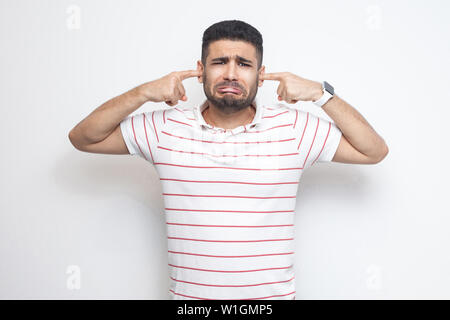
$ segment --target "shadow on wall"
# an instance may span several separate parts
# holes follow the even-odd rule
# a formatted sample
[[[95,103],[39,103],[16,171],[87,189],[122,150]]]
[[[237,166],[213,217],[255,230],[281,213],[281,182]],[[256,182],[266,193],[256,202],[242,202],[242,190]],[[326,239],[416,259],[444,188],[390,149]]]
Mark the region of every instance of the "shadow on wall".
[[[304,171],[300,180],[298,198],[302,196],[302,201],[316,201],[313,199],[319,196],[326,201],[328,196],[341,199],[350,198],[355,201],[362,202],[371,197],[370,190],[370,186],[379,182],[371,181],[370,173],[367,171],[374,170],[381,171],[380,164],[374,165],[349,164],[333,162],[328,163],[317,163],[312,167]]]
[[[168,285],[166,227],[163,214],[164,206],[159,177],[154,167],[141,158],[124,155],[108,155],[87,153],[72,150],[56,160],[48,175],[66,196],[59,209],[52,213],[58,216],[53,221],[52,229],[60,229],[60,243],[64,243],[64,258],[67,264],[81,265],[83,277],[82,291],[62,290],[62,295],[71,297],[76,293],[78,298],[135,299],[168,299]]]
[[[54,174],[55,182],[70,193],[82,196],[106,198],[110,197],[123,196],[131,198],[144,206],[149,208],[151,212],[158,212],[162,213],[164,208],[161,185],[157,171],[152,165],[147,163],[144,159],[127,155],[108,155],[88,153],[75,151],[82,154],[76,155],[73,151],[60,160],[54,170]]]

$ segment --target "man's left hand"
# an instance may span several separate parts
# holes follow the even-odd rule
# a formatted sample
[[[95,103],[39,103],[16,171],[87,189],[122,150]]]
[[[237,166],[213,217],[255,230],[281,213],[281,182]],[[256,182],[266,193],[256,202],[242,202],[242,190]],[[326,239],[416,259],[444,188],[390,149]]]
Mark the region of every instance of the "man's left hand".
[[[298,103],[296,102],[301,101],[314,101],[318,100],[322,96],[323,92],[321,83],[303,78],[289,72],[280,72],[276,73],[266,73],[259,79],[264,80],[275,80],[280,82],[277,91],[279,101],[283,100],[290,104]]]

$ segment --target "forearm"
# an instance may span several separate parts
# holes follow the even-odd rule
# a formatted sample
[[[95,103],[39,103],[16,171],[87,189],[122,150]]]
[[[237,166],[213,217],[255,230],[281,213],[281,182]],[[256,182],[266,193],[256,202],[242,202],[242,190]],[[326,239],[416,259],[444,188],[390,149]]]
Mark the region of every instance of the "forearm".
[[[386,153],[387,149],[387,146],[383,138],[377,134],[377,133],[359,112],[349,104],[336,95],[321,107],[327,113],[341,131],[346,138],[353,146],[357,150],[367,156],[373,158],[378,158]]]
[[[104,103],[92,112],[72,129],[69,134],[70,139],[74,145],[83,145],[96,143],[101,141],[110,135],[123,119],[143,105],[148,99],[143,95],[139,86],[111,99]]]

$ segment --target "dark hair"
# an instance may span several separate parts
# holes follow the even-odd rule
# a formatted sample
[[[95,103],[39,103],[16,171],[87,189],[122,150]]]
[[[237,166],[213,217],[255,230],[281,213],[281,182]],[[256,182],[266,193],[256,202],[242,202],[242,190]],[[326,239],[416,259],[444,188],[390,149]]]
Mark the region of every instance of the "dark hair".
[[[202,40],[202,49],[201,60],[204,66],[206,63],[206,58],[209,53],[209,44],[215,41],[224,39],[245,41],[255,45],[257,55],[258,69],[261,67],[263,55],[263,41],[261,33],[256,28],[245,22],[238,20],[226,20],[213,24],[205,30]]]

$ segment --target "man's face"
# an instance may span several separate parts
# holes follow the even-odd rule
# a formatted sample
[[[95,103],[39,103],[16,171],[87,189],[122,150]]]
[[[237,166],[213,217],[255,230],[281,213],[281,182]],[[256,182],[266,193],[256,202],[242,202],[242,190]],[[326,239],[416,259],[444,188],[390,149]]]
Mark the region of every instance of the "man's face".
[[[265,67],[263,66],[257,71],[257,63],[256,48],[251,44],[243,41],[219,40],[211,43],[209,47],[209,53],[207,57],[205,66],[198,60],[198,70],[202,71],[202,77],[198,80],[204,83],[203,89],[208,100],[215,106],[225,113],[232,113],[243,109],[247,107],[253,102],[258,90],[258,86],[262,86],[263,82],[259,80],[260,75],[264,74]],[[239,92],[234,93],[222,88],[225,87],[231,87]]]

